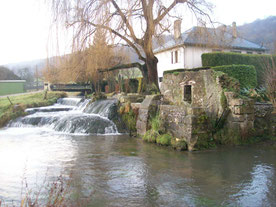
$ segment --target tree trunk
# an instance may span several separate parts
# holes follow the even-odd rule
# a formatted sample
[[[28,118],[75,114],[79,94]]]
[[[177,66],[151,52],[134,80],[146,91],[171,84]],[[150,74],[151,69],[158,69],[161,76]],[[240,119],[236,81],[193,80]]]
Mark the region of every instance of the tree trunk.
[[[147,56],[146,61],[147,73],[147,77],[145,78],[147,82],[148,87],[147,88],[151,90],[155,90],[156,92],[160,92],[159,87],[158,80],[158,76],[157,67],[158,59],[153,55],[151,56]]]

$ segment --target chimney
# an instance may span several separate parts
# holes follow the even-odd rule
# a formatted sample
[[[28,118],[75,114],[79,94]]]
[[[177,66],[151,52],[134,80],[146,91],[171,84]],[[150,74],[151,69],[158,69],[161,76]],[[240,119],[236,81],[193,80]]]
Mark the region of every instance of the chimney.
[[[236,22],[233,22],[232,25],[232,34],[233,38],[237,38],[237,31]]]
[[[181,34],[181,20],[175,20],[174,23],[174,38],[176,39],[180,38]]]

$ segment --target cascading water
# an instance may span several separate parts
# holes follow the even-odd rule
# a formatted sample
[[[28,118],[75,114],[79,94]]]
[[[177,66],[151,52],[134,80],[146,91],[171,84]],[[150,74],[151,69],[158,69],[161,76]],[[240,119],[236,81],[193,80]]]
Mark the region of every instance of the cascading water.
[[[21,117],[9,123],[8,127],[40,127],[53,129],[53,130],[65,133],[84,134],[118,134],[118,130],[112,119],[116,114],[117,100],[102,100],[96,101],[90,104],[88,99],[76,98],[63,98],[58,100],[56,104],[52,106],[35,108],[25,110],[30,114],[24,117]]]

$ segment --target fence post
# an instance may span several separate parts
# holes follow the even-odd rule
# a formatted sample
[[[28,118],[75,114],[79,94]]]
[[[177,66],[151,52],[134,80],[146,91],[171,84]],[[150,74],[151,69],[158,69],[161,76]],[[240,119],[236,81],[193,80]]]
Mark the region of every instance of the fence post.
[[[7,98],[9,101],[12,106],[13,104],[8,96],[7,97]]]

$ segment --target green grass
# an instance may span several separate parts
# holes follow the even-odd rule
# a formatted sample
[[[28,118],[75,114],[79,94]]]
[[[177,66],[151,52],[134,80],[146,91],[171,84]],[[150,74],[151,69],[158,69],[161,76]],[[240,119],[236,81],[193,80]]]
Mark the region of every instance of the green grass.
[[[27,108],[45,106],[51,105],[55,103],[56,103],[57,99],[66,96],[66,94],[62,92],[48,92],[47,97],[47,99],[44,99],[44,92],[40,92],[42,93],[23,94],[25,95],[11,96],[9,97],[13,105],[9,102],[8,98],[0,98],[0,127],[6,126],[4,125],[8,123],[8,121],[9,121],[25,114],[24,110]]]

